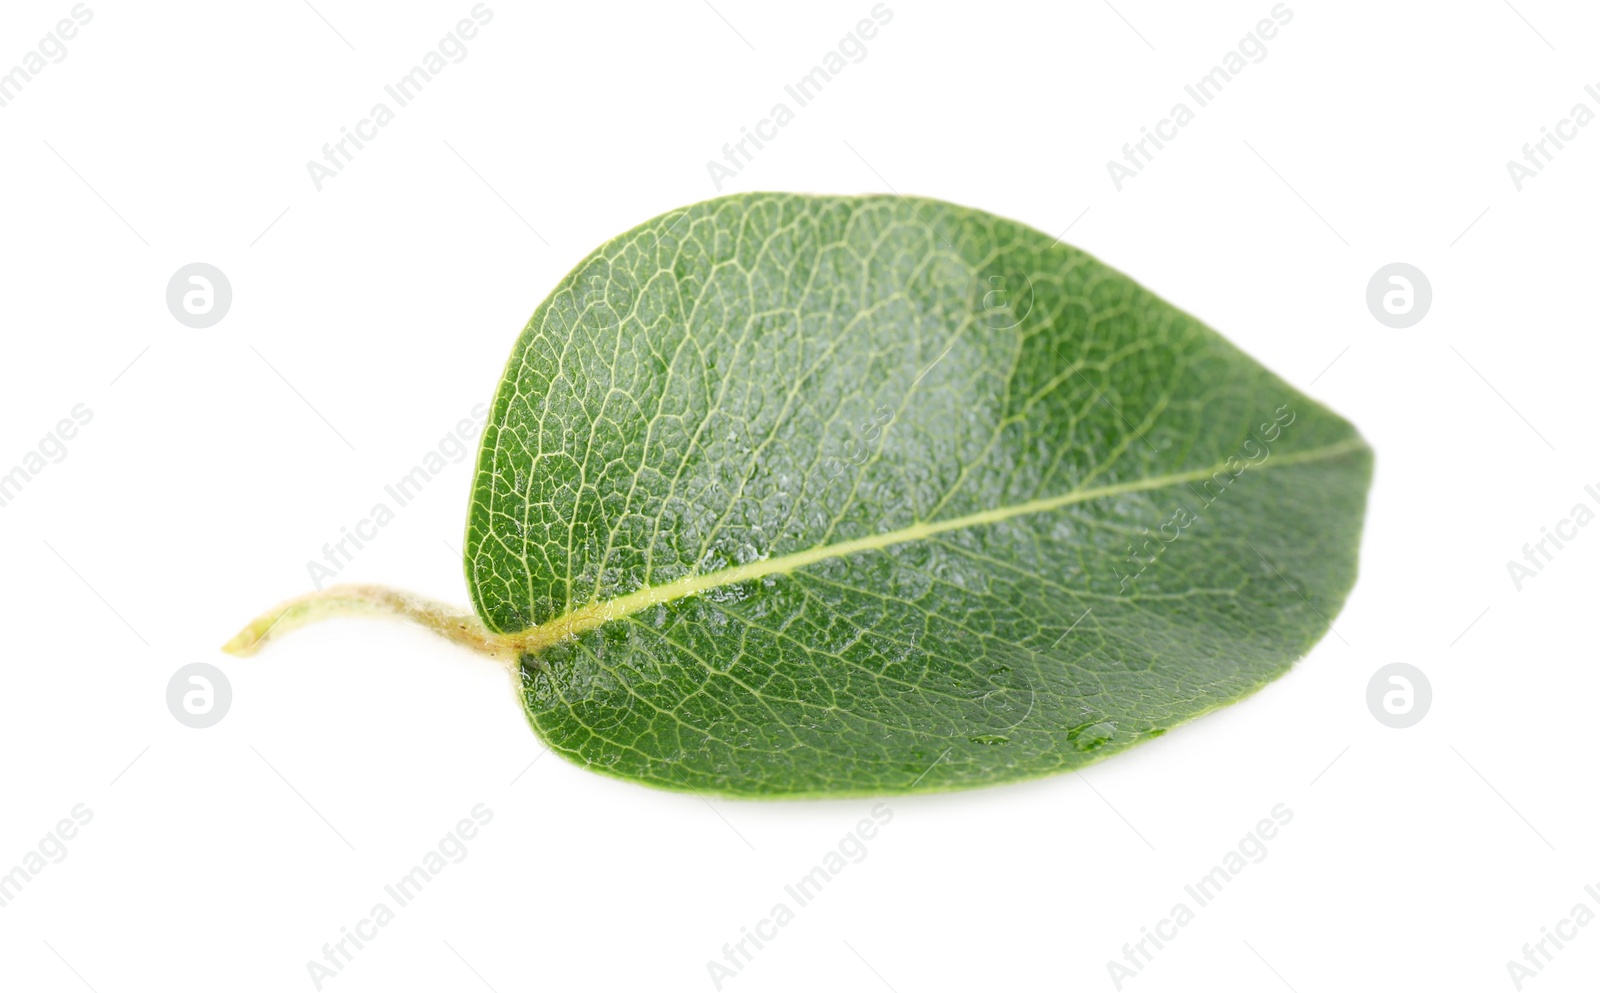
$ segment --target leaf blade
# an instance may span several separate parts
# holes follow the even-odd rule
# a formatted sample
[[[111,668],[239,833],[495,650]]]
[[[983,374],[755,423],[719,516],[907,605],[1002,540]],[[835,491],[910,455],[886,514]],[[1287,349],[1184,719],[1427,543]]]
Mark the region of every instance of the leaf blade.
[[[1091,258],[1011,221],[929,200],[748,195],[712,201],[652,220],[595,251],[539,308],[513,351],[485,436],[469,522],[467,562],[475,606],[491,631],[534,634],[524,669],[524,702],[534,727],[558,751],[592,768],[665,787],[754,796],[840,795],[983,785],[1073,768],[1260,688],[1321,635],[1351,585],[1371,453],[1350,425],[1284,384],[1207,328]],[[1219,490],[1182,540],[1165,543],[1137,575],[1118,546],[1168,513],[1153,494],[1182,489],[1191,506],[1203,498],[1195,483]],[[1238,491],[1228,462],[1250,441],[1266,455]],[[1252,534],[1301,584],[1264,570],[1239,537]],[[1264,634],[1240,622],[1240,596],[1276,626]],[[1088,606],[1094,620],[1062,636]]]

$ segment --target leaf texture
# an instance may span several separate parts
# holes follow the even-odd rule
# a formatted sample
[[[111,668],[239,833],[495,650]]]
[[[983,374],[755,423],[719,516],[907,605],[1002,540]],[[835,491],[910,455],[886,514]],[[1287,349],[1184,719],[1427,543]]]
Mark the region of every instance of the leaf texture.
[[[983,786],[1076,768],[1248,694],[1282,673],[1325,633],[1353,583],[1372,454],[1352,425],[1292,388],[1199,322],[1088,255],[1015,222],[943,202],[905,198],[742,194],[669,212],[601,246],[560,283],[523,330],[501,381],[480,452],[467,533],[466,568],[477,613],[493,632],[530,635],[521,666],[523,702],[534,729],[560,754],[590,769],[661,787],[754,797],[886,794]]]

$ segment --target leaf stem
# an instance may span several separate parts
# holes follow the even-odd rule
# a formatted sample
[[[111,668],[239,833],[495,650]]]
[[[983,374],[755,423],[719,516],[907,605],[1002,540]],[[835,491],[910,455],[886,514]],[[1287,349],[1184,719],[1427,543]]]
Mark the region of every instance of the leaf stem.
[[[242,657],[252,656],[269,642],[292,630],[328,618],[344,616],[387,616],[410,620],[453,642],[475,650],[500,662],[509,669],[515,669],[521,654],[520,646],[512,640],[488,630],[473,611],[379,584],[338,585],[286,601],[255,618],[222,647],[225,652]]]
[[[694,596],[718,587],[791,572],[820,561],[879,550],[952,531],[997,523],[1022,515],[1044,512],[1083,502],[1202,480],[1228,468],[1223,465],[1087,488],[938,521],[918,522],[895,531],[878,533],[704,573],[692,573],[662,585],[648,586],[610,600],[592,602],[517,633],[503,634],[490,631],[472,611],[380,585],[342,585],[287,601],[258,617],[222,648],[237,656],[252,656],[262,645],[288,631],[328,617],[358,615],[395,616],[415,621],[449,640],[489,656],[516,672],[523,657],[652,606]],[[1280,466],[1324,460],[1367,449],[1364,439],[1354,436],[1332,444],[1279,456],[1272,464]]]

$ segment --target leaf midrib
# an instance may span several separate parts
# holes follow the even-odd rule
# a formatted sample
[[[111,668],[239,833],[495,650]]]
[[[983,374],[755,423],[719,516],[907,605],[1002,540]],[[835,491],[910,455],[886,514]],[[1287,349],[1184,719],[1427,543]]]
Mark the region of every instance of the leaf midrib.
[[[818,562],[861,552],[878,550],[957,530],[990,524],[1107,497],[1151,490],[1207,479],[1219,472],[1230,471],[1225,463],[1210,467],[1070,492],[939,521],[919,522],[901,529],[799,551],[702,574],[692,574],[666,584],[645,587],[630,594],[585,606],[520,632],[498,635],[506,646],[520,653],[533,653],[613,620],[624,618],[645,609],[724,586],[793,571]],[[1337,443],[1284,455],[1251,468],[1300,464],[1333,458],[1366,448],[1365,440],[1356,436]]]

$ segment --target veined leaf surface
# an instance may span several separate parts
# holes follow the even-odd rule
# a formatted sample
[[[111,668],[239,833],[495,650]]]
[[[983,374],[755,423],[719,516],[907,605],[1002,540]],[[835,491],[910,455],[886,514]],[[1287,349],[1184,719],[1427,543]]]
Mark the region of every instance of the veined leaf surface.
[[[1352,425],[1280,380],[1201,323],[1086,254],[1015,222],[942,202],[902,198],[749,194],[721,198],[660,216],[600,247],[560,283],[522,331],[500,385],[480,452],[467,533],[467,578],[478,614],[492,632],[521,635],[522,700],[533,727],[560,754],[591,769],[662,787],[758,797],[900,793],[981,786],[1077,768],[1252,692],[1283,672],[1325,633],[1353,583],[1372,454]]]

